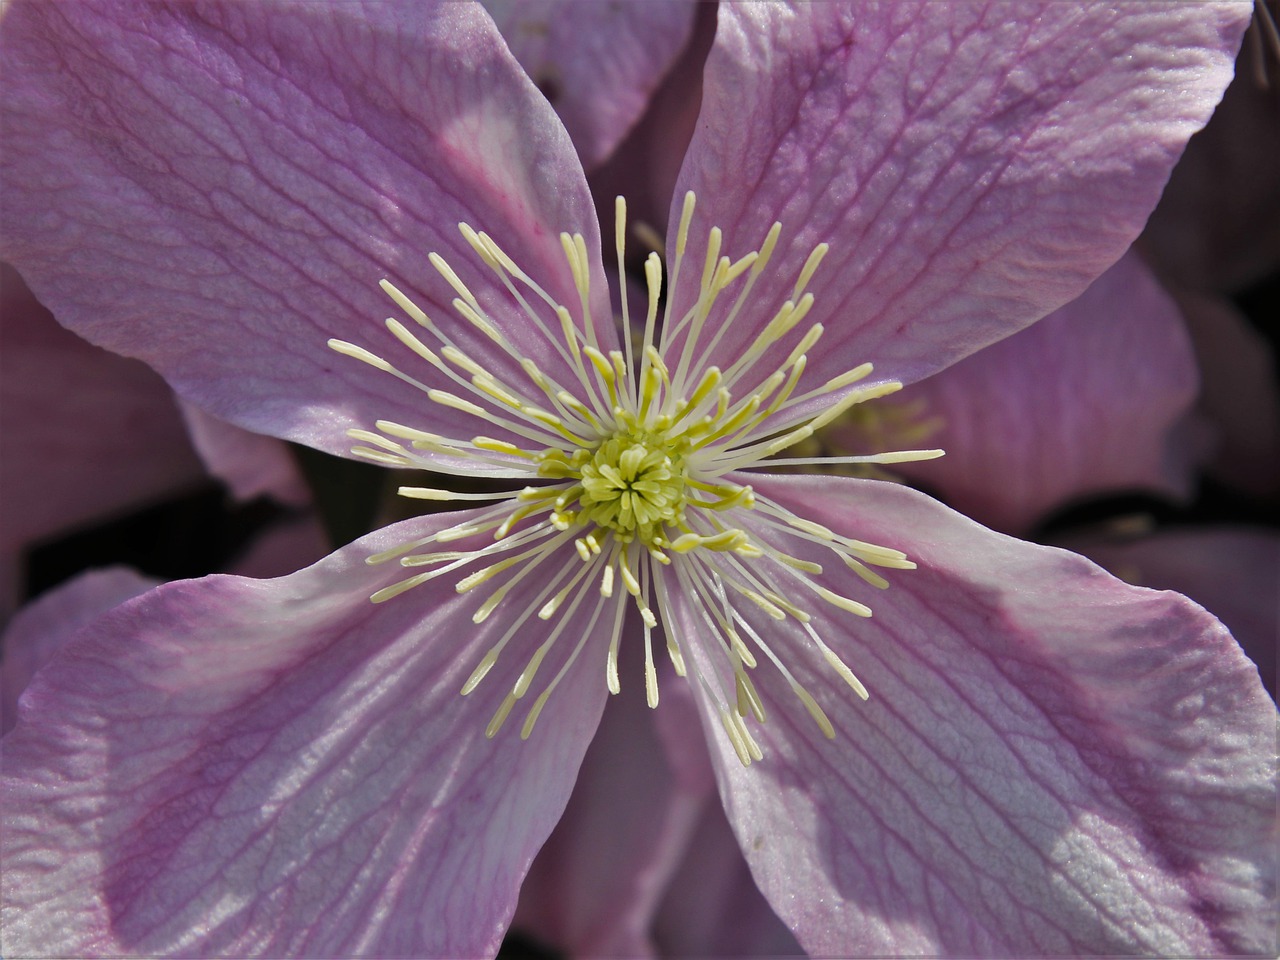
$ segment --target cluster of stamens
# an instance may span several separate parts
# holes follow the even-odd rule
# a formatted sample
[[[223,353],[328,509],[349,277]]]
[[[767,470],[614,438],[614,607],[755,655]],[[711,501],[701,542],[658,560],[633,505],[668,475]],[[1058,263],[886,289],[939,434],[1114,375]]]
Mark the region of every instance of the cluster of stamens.
[[[722,234],[710,230],[696,302],[678,317],[669,292],[662,320],[662,262],[655,252],[644,263],[649,303],[638,344],[624,335],[623,350],[602,350],[590,310],[590,264],[582,235],[560,235],[579,298],[577,318],[524,273],[490,236],[462,224],[461,234],[522,310],[555,345],[573,379],[563,384],[517,351],[448,264],[434,253],[428,258],[456,294],[452,307],[522,369],[519,383],[501,382],[400,291],[384,279],[382,287],[434,345],[396,318],[386,322],[397,339],[471,398],[427,385],[362,347],[331,339],[330,346],[416,386],[434,403],[502,427],[510,439],[448,437],[381,420],[376,432],[353,429],[354,453],[383,464],[473,475],[482,472],[525,477],[529,485],[509,493],[457,493],[425,487],[401,487],[402,496],[433,500],[498,502],[435,534],[368,558],[372,564],[395,560],[414,573],[371,597],[381,603],[431,579],[453,575],[458,592],[487,591],[472,617],[482,623],[523,584],[532,599],[511,600],[509,627],[477,664],[461,693],[471,693],[533,616],[552,624],[485,731],[492,737],[531,688],[544,661],[582,611],[586,619],[558,671],[528,709],[520,735],[528,737],[548,698],[601,624],[611,638],[604,663],[607,688],[619,692],[618,649],[628,597],[643,623],[647,700],[656,707],[658,690],[652,640],[661,618],[668,653],[677,675],[688,674],[687,646],[694,642],[717,650],[732,670],[732,693],[722,672],[692,672],[719,708],[724,729],[743,764],[762,755],[744,720],[764,721],[764,707],[750,676],[760,652],[777,668],[828,738],[834,726],[739,605],[743,599],[775,621],[791,621],[861,698],[868,693],[816,630],[808,607],[811,597],[855,616],[871,616],[869,607],[818,584],[822,566],[783,549],[786,542],[821,546],[873,587],[889,585],[873,568],[914,568],[901,551],[844,537],[754,492],[743,469],[764,466],[803,465],[819,461],[776,457],[858,404],[901,388],[897,381],[860,385],[873,370],[867,363],[812,390],[798,392],[808,352],[824,331],[818,323],[794,338],[814,299],[805,289],[828,248],[822,243],[809,256],[786,300],[751,346],[725,370],[703,360],[745,306],[778,241],[781,227],[775,223],[759,248],[735,261],[721,255]],[[694,208],[692,192],[685,198],[668,288],[676,290]],[[680,636],[672,610],[677,594],[700,611],[699,636]],[[838,460],[883,463],[935,457],[942,451],[918,450]],[[703,341],[708,319],[730,289],[737,292],[709,343]],[[618,198],[615,242],[623,290],[625,204]],[[483,548],[450,551],[439,546],[483,535],[492,538]],[[816,416],[805,413],[819,397],[831,400]],[[796,342],[776,364],[781,342],[789,337]],[[624,295],[622,327],[632,329]]]

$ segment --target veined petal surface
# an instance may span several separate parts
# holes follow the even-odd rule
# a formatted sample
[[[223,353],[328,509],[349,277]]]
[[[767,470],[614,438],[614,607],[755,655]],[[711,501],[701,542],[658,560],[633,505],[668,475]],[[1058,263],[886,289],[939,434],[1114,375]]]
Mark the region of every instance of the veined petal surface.
[[[352,340],[382,355],[404,350],[380,322],[399,313],[377,286],[385,276],[455,331],[460,345],[484,353],[494,376],[517,380],[520,367],[453,312],[454,292],[427,262],[429,252],[439,252],[520,350],[555,375],[561,359],[458,233],[460,220],[488,232],[562,304],[579,302],[557,233],[568,228],[585,234],[590,265],[599,264],[597,221],[578,159],[562,126],[480,8],[454,3],[389,2],[173,5],[106,1],[67,4],[15,3],[7,10],[0,39],[5,89],[0,174],[5,180],[3,250],[61,322],[102,346],[149,361],[183,395],[210,413],[251,429],[346,454],[348,427],[371,428],[377,418],[409,420],[426,431],[453,418],[411,388],[331,353],[328,338]],[[603,275],[592,278],[598,323],[609,318]],[[612,325],[604,323],[599,335],[612,344]]]
[[[87,572],[45,593],[26,605],[16,614],[0,639],[0,733],[7,733],[15,723],[19,698],[33,677],[78,630],[113,607],[156,586],[158,581],[125,567],[111,567]]]
[[[753,673],[768,719],[753,728],[765,758],[744,770],[708,705],[702,704],[727,813],[762,891],[808,952],[819,955],[1275,954],[1275,709],[1254,668],[1221,624],[1180,595],[1130,587],[1074,554],[994,534],[913,490],[889,483],[836,478],[757,478],[756,490],[832,529],[906,550],[920,569],[893,574],[889,588],[868,598],[852,574],[828,568],[822,581],[871,603],[873,618],[820,616],[816,629],[854,669],[871,694],[866,703],[854,697],[820,656],[788,655],[787,663],[829,715],[837,733],[825,741],[778,673],[764,664]],[[786,641],[785,626],[765,621],[775,651]]]
[[[1280,572],[1280,535],[1268,528],[1225,525],[1217,526],[1182,526],[1151,531],[1143,535],[1107,535],[1100,531],[1083,532],[1063,538],[1061,545],[1087,556],[1128,582],[1184,593],[1220,619],[1259,668],[1261,679],[1274,698],[1277,678],[1277,640],[1280,636],[1280,604],[1276,604]]]
[[[720,8],[716,42],[707,64],[701,115],[676,192],[674,212],[688,188],[701,198],[692,233],[702,237],[712,224],[723,228],[730,258],[754,248],[776,220],[788,235],[755,295],[766,304],[783,300],[813,246],[826,241],[832,248],[809,288],[815,299],[810,318],[828,326],[823,349],[813,354],[806,378],[816,384],[868,360],[894,379],[914,381],[1030,323],[1078,295],[1122,253],[1141,229],[1187,139],[1206,122],[1232,75],[1232,61],[1252,8],[1252,3],[937,3],[904,1],[849,4],[732,4]],[[743,318],[705,362],[722,366],[753,340],[770,316]],[[696,297],[696,281],[679,291],[677,316]]]
[[[460,698],[462,683],[503,623],[472,624],[470,600],[439,579],[387,604],[371,604],[370,593],[400,577],[397,565],[368,566],[363,559],[372,552],[439,529],[449,520],[438,517],[405,522],[356,542],[306,570],[272,582],[221,576],[164,585],[113,610],[73,637],[27,688],[15,730],[4,740],[4,955],[477,956],[495,952],[511,916],[525,870],[560,815],[607,695],[598,658],[581,657],[526,743],[511,728],[486,741],[485,724],[526,663],[523,656],[502,657],[474,694]],[[586,624],[574,619],[566,629],[580,637]]]

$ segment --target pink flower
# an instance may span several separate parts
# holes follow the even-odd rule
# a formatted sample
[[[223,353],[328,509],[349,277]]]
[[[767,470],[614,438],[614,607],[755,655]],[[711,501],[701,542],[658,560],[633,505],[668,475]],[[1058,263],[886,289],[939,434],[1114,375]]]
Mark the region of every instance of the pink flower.
[[[697,130],[681,175],[665,325],[636,322],[658,357],[614,331],[590,193],[567,135],[481,11],[460,5],[126,6],[16,4],[4,20],[4,253],[66,325],[118,351],[143,357],[197,405],[244,426],[345,453],[350,429],[390,459],[449,472],[537,475],[560,489],[387,527],[280,581],[214,577],[156,587],[80,628],[28,685],[5,749],[5,951],[15,953],[476,955],[496,949],[530,860],[560,816],[612,685],[655,695],[657,664],[613,676],[614,646],[683,664],[706,742],[725,809],[760,889],[805,948],[816,953],[1266,952],[1275,949],[1267,841],[1272,832],[1274,707],[1229,633],[1183,597],[1127,587],[1075,555],[1009,540],[895,484],[741,472],[809,419],[943,367],[1077,296],[1133,240],[1182,145],[1220,96],[1249,7],[899,4],[722,7]],[[381,276],[396,287],[396,320],[379,329]],[[346,351],[402,378],[333,356],[329,337]]]

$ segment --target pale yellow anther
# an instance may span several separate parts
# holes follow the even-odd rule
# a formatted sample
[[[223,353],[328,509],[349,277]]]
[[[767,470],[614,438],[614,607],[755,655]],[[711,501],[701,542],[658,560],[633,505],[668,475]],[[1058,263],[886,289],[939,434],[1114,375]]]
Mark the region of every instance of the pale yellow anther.
[[[723,728],[739,760],[744,767],[750,765],[752,758],[740,733],[740,719],[734,715],[726,708],[722,708],[719,713]]]
[[[473,437],[472,443],[474,447],[492,452],[528,458],[533,455],[512,443],[481,436]]]
[[[430,252],[427,259],[454,291],[464,300],[473,306],[477,304],[475,297],[467,287],[461,281],[453,270],[444,259],[435,252]],[[417,316],[406,307],[401,305],[403,309],[417,320]],[[393,292],[392,296],[399,305],[400,301]],[[385,290],[390,285],[383,281]],[[418,322],[425,322],[426,315],[422,314],[423,320]]]
[[[440,366],[440,362],[435,352],[422,343],[420,339],[394,318],[389,318],[384,322],[391,333],[402,343],[410,348],[416,354],[435,366]]]
[[[454,492],[443,489],[401,486],[396,493],[401,496],[412,499],[447,501],[455,498]]]
[[[682,210],[677,233],[676,253],[678,258],[683,258],[687,248],[687,242],[689,229],[696,203],[696,198],[693,191],[688,191],[685,195],[682,206]]]
[[[485,367],[473,360],[454,345],[450,344],[441,349],[440,354],[456,366],[474,376],[489,377],[490,373]]]
[[[717,283],[718,287],[722,289],[732,284],[745,272],[753,267],[759,256],[755,251],[745,255],[735,262],[731,264]]]
[[[514,706],[516,699],[514,695],[509,693],[493,716],[486,728],[485,734],[488,739],[493,739],[501,728]]]
[[[756,591],[745,587],[739,587],[740,592],[751,600],[771,617],[776,620],[786,620],[786,614],[783,610]]]
[[[455,299],[451,302],[456,311],[493,342],[500,345],[505,345],[505,339],[497,327],[476,308],[460,299]]]
[[[391,421],[385,420],[378,420],[375,424],[378,430],[386,434],[413,441],[439,442],[442,438],[438,435],[426,432]]]
[[[516,410],[524,410],[526,405],[522,399],[499,385],[486,374],[482,374],[472,378],[473,385],[478,389],[504,404]]]
[[[416,322],[425,326],[430,322],[426,313],[387,279],[382,279],[379,286],[387,293],[400,309],[407,314]]]
[[[385,360],[362,347],[337,339],[329,339],[328,344],[329,348],[340,354],[356,359],[385,372],[394,373],[396,369]]]
[[[765,722],[765,712],[757,690],[749,676],[741,670],[737,670],[735,674],[735,683],[737,695],[737,707],[739,715],[745,717],[749,711],[760,722]]]
[[[757,661],[753,654],[742,639],[738,632],[728,627],[726,632],[731,648],[743,663],[746,667],[754,669],[757,665]]]
[[[551,646],[551,641],[540,646],[535,652],[514,685],[512,693],[517,699],[523,698],[527,692],[539,668]]]
[[[393,452],[404,453],[403,447],[399,444],[394,442],[379,434],[359,429],[350,429],[345,433],[349,438],[373,444],[385,450]]]
[[[861,617],[872,617],[872,610],[866,605],[842,596],[820,586],[815,585],[814,590],[817,595],[827,602],[845,611]]]
[[[722,270],[727,273],[729,265],[728,259],[719,257],[723,238],[722,232],[719,227],[714,227],[709,231],[707,247],[705,255],[703,272],[700,285],[703,292],[720,286],[716,274]]]
[[[427,572],[406,579],[395,584],[377,591],[370,596],[370,600],[375,603],[383,603],[434,577],[434,572]]]
[[[810,254],[806,261],[796,282],[792,296],[799,297],[807,287],[821,262],[829,251],[829,245],[825,242],[817,245]]]
[[[784,363],[784,367],[799,363],[821,337],[824,331],[823,325],[815,324],[805,334]]]
[[[470,694],[484,678],[495,664],[500,651],[499,647],[495,646],[486,653],[461,689],[461,694],[465,696]]]
[[[799,698],[819,727],[824,736],[828,739],[834,739],[835,735],[834,727],[826,714],[805,688],[793,682],[791,688],[794,694]]]
[[[606,684],[611,694],[616,695],[621,691],[618,673],[618,654],[620,633],[613,633],[606,659]]]

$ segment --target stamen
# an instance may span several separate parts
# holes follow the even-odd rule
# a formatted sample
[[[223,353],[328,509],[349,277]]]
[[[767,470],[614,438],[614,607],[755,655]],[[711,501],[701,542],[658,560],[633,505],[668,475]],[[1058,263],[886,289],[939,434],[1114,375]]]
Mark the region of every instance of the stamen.
[[[820,322],[801,327],[816,301],[808,289],[830,248],[823,242],[812,248],[781,303],[759,305],[753,293],[781,243],[782,225],[773,223],[755,250],[737,253],[718,227],[708,229],[693,277],[682,277],[697,200],[690,191],[683,200],[666,283],[657,253],[643,260],[648,301],[639,339],[612,350],[599,334],[612,326],[592,314],[592,261],[582,232],[562,232],[558,265],[572,284],[576,302],[561,305],[487,234],[461,223],[459,231],[527,328],[545,337],[564,366],[543,368],[506,337],[511,321],[492,316],[444,258],[432,251],[427,258],[449,290],[457,321],[482,334],[504,363],[464,347],[398,288],[384,279],[382,287],[413,326],[391,317],[387,329],[428,374],[416,378],[365,347],[334,339],[331,348],[417,388],[436,406],[483,421],[498,435],[449,436],[390,420],[377,420],[377,431],[352,430],[353,453],[385,465],[516,477],[524,486],[496,493],[411,485],[398,488],[404,498],[481,505],[455,525],[366,558],[421,570],[371,595],[380,604],[440,577],[451,577],[458,594],[475,595],[474,623],[502,613],[507,628],[479,660],[461,690],[472,695],[515,639],[535,634],[539,639],[484,731],[494,737],[549,662],[556,672],[525,715],[520,735],[527,739],[554,691],[600,628],[606,688],[619,692],[619,647],[628,608],[643,628],[645,697],[651,708],[660,703],[653,631],[663,626],[666,649],[677,676],[691,675],[716,710],[729,743],[744,765],[764,756],[747,723],[765,723],[770,710],[751,674],[762,651],[827,738],[836,732],[824,708],[785,665],[788,657],[820,658],[861,698],[868,692],[821,633],[830,625],[873,614],[857,590],[890,586],[874,569],[913,569],[903,552],[836,533],[758,494],[738,471],[840,464],[890,464],[941,456],[934,448],[831,457],[777,456],[856,407],[901,388],[893,379],[865,385],[873,366],[866,362],[813,388],[809,360],[825,330]],[[709,363],[744,313],[753,313],[751,343],[726,370]],[[626,283],[627,204],[616,199],[614,244],[620,286]],[[854,573],[854,591],[825,576],[824,570]],[[676,609],[695,618],[698,633],[686,635]],[[630,331],[633,315],[623,296],[622,325]],[[686,657],[686,644],[706,644],[694,659]],[[559,640],[568,633],[576,638],[567,656]]]

